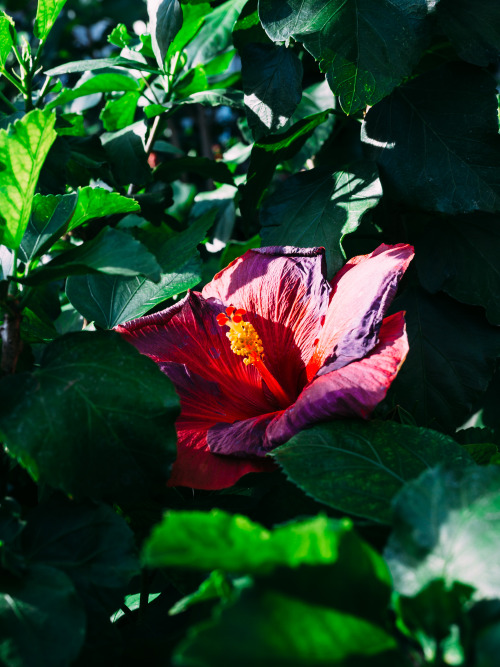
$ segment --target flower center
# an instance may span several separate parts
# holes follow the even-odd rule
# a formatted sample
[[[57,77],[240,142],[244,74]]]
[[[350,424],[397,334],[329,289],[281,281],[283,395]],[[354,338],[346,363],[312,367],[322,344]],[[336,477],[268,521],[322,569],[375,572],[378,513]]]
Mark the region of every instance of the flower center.
[[[261,340],[252,324],[244,320],[245,310],[229,306],[224,313],[220,313],[216,318],[219,326],[228,326],[229,330],[226,334],[231,344],[231,349],[236,355],[243,356],[243,361],[246,366],[250,364],[255,367],[270,390],[278,402],[281,408],[287,408],[293,401],[284,390],[265,365],[263,361],[264,355],[264,349]]]

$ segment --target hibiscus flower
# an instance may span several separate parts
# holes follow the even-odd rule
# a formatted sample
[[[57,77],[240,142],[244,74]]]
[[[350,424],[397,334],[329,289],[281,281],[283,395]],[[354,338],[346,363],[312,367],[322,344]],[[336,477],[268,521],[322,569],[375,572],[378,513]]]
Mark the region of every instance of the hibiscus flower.
[[[270,247],[250,250],[214,277],[200,292],[190,291],[182,301],[163,311],[123,324],[116,329],[142,353],[152,358],[173,382],[181,400],[181,412],[177,421],[178,453],[168,485],[218,490],[232,485],[246,473],[273,470],[274,463],[267,454],[299,431],[319,421],[347,417],[368,418],[378,403],[384,398],[408,351],[403,312],[383,318],[414,252],[411,246],[401,244],[392,246],[382,245],[370,254],[352,258],[329,283],[326,277],[324,248]]]

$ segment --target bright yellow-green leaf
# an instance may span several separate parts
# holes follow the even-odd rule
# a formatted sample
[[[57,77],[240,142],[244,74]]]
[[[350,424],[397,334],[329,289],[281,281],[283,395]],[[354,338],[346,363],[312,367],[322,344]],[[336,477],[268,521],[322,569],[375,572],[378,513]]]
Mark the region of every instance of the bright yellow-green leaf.
[[[43,163],[57,135],[54,129],[55,115],[45,111],[33,110],[23,118],[17,121],[6,130],[0,130],[0,170],[2,174],[0,182],[0,242],[13,250],[19,246],[30,217],[33,197]]]
[[[41,40],[45,40],[53,26],[66,1],[67,0],[38,0],[37,14],[36,15],[34,28],[35,36]]]

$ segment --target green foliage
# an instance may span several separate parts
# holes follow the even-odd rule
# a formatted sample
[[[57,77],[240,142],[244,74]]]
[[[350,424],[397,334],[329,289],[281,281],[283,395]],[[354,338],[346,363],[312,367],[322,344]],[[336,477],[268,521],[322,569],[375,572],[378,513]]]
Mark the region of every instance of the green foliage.
[[[0,614],[0,664],[10,666],[120,665],[410,667],[496,667],[500,648],[499,487],[500,313],[499,244],[500,176],[498,72],[500,53],[500,5],[497,0],[153,0],[146,3],[38,0],[37,4],[8,0],[0,14]],[[172,362],[160,335],[145,357],[126,341],[120,325],[164,310],[182,319],[186,291],[202,288],[240,255],[259,246],[325,247],[327,279],[343,269],[344,261],[373,251],[381,244],[414,244],[417,255],[402,281],[387,296],[387,313],[404,311],[410,351],[372,419],[339,419],[304,429],[265,457],[269,472],[243,476],[233,487],[207,491],[171,486],[171,465],[237,465],[243,461],[207,451],[207,430],[215,420],[234,421],[224,394],[258,417],[262,408],[247,396],[246,381],[258,372],[235,356],[225,385],[216,378],[229,362],[210,343],[210,406],[198,404],[200,374],[191,372],[189,352],[199,335],[218,340],[219,328],[197,313],[177,341],[183,364]],[[273,368],[272,321],[258,325],[259,312],[246,313],[264,340],[264,363]],[[176,458],[177,431],[200,449],[193,464]],[[307,383],[305,371],[288,383],[284,366],[278,378],[294,397]],[[364,343],[357,330],[342,332],[356,345]],[[213,298],[208,306],[217,314],[229,305]],[[360,334],[374,324],[368,311]],[[249,276],[256,294],[262,276]],[[348,308],[358,309],[355,291]],[[272,305],[275,294],[260,295]]]

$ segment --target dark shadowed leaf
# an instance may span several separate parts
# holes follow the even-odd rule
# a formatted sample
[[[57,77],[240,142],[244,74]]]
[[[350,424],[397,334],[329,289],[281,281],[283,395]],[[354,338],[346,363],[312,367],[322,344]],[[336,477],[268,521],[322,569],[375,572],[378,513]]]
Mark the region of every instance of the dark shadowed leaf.
[[[192,157],[188,156],[173,159],[162,162],[155,170],[155,177],[160,177],[160,180],[169,182],[178,179],[183,173],[194,173],[215,181],[219,183],[234,184],[234,180],[233,176],[225,163],[204,157]]]
[[[496,85],[492,76],[485,71],[463,63],[451,63],[424,74],[397,89],[390,97],[374,107],[367,114],[362,137],[372,156],[378,161],[384,190],[412,206],[452,214],[478,210],[493,212],[500,209],[500,137],[498,131]]]
[[[49,667],[60,667],[71,663],[77,656],[85,639],[85,613],[71,581],[65,573],[55,568],[37,564],[30,567],[22,578],[7,575],[3,572],[0,576],[0,663],[7,666],[37,667],[43,665]]]
[[[193,628],[188,637],[179,647],[175,656],[175,664],[181,667],[218,667],[223,664],[244,667],[309,667],[328,665],[334,667],[394,667],[401,664],[393,652],[397,642],[381,626],[354,615],[347,614],[334,608],[304,601],[294,595],[293,590],[288,594],[261,586],[255,586],[244,591],[234,604],[223,606],[211,621]]]
[[[66,572],[78,588],[86,588],[90,586],[114,588],[125,586],[138,571],[139,567],[135,546],[133,533],[123,518],[119,516],[107,505],[88,502],[79,503],[55,496],[46,503],[39,505],[29,514],[27,526],[23,534],[23,550],[28,561],[58,568]]]
[[[244,99],[248,121],[256,141],[267,134],[276,132],[284,126],[293,114],[301,98],[302,92],[302,78],[303,70],[302,63],[292,49],[272,44],[249,44],[240,51],[242,63],[242,82],[245,95]]]
[[[8,130],[0,130],[0,170],[1,174],[0,197],[2,201],[0,215],[0,242],[12,249],[18,248],[29,220],[33,197],[43,163],[57,135],[54,129],[56,116],[45,111],[34,110],[10,126]]]
[[[332,173],[328,169],[320,168],[298,173],[286,180],[265,202],[259,213],[262,227],[261,236],[263,245],[292,245],[300,247],[315,246],[325,246],[328,272],[330,278],[341,268],[345,260],[341,244],[344,236],[356,230],[364,213],[377,204],[382,192],[375,163],[360,162],[349,166],[345,171]]]
[[[111,499],[122,504],[148,494],[156,484],[164,484],[168,476],[168,466],[174,455],[175,434],[173,424],[177,411],[178,400],[170,381],[151,360],[141,355],[117,334],[110,332],[83,333],[65,335],[46,347],[39,367],[32,373],[23,373],[4,378],[0,383],[0,431],[11,455],[17,458],[35,478],[74,496]]]
[[[53,196],[43,196],[38,194],[34,196],[30,219],[19,248],[22,261],[29,261],[34,258],[43,255],[62,234],[62,232],[75,210],[78,198],[77,192],[65,195]]]
[[[353,113],[368,105],[373,105],[391,92],[408,75],[419,58],[424,44],[422,40],[422,20],[428,9],[425,0],[393,2],[386,0],[374,4],[368,1],[349,0],[260,0],[259,5],[260,18],[268,35],[275,41],[284,41],[291,37],[301,42],[320,62],[322,70],[327,72],[328,79],[334,93],[339,96],[341,106],[348,113]]]
[[[421,283],[429,291],[434,293],[443,290],[459,301],[473,305],[484,306],[489,322],[500,326],[500,267],[498,259],[498,249],[500,242],[500,216],[481,213],[475,213],[456,217],[433,221],[416,244],[416,262]]]
[[[476,0],[472,6],[467,0],[440,0],[437,4],[436,13],[437,19],[441,28],[451,41],[460,57],[476,65],[485,66],[497,60],[500,50],[500,4],[495,0]]]
[[[393,575],[396,590],[404,595],[413,596],[434,580],[441,578],[449,589],[455,581],[471,586],[476,590],[475,598],[498,598],[500,594],[500,572],[495,565],[500,544],[500,469],[495,466],[474,466],[458,469],[439,466],[406,485],[394,501],[395,518],[394,529],[387,546],[385,556]]]
[[[142,120],[116,132],[108,132],[101,135],[100,139],[111,167],[114,176],[118,183],[123,185],[133,183],[137,185],[147,183],[151,178],[151,171],[148,165],[144,142],[147,130],[146,125]]]
[[[155,283],[141,276],[130,278],[115,276],[91,275],[69,278],[67,284],[67,295],[71,302],[89,321],[93,321],[103,328],[112,328],[119,324],[143,315],[159,303],[196,285],[201,280],[201,266],[196,254],[196,247],[204,238],[207,230],[213,223],[215,211],[201,217],[182,233],[165,236],[160,230],[154,234],[145,235],[144,239],[154,252],[162,268],[162,274],[159,282]]]
[[[329,111],[323,111],[307,117],[297,122],[288,130],[282,133],[265,138],[255,143],[252,150],[246,183],[242,190],[242,200],[241,205],[243,213],[252,216],[259,207],[276,168],[279,163],[292,157],[298,152],[317,127],[329,117]]]
[[[128,233],[108,227],[106,227],[93,239],[59,255],[48,263],[37,268],[22,281],[26,284],[34,285],[40,284],[71,275],[78,275],[96,272],[114,275],[143,275],[157,281],[161,278],[161,268],[154,255]]]
[[[449,437],[431,430],[402,425],[392,422],[371,422],[339,420],[302,431],[272,453],[291,481],[316,499],[338,510],[388,523],[391,517],[391,500],[406,482],[441,461],[449,460],[465,466],[473,463],[465,451]]]
[[[464,306],[441,294],[431,295],[418,288],[410,288],[395,300],[392,309],[405,310],[409,344],[408,356],[390,390],[389,396],[412,415],[418,424],[452,433],[470,416],[482,394],[486,389],[493,373],[493,360],[500,354],[500,330],[488,324],[480,310]]]

